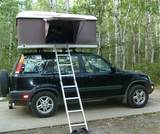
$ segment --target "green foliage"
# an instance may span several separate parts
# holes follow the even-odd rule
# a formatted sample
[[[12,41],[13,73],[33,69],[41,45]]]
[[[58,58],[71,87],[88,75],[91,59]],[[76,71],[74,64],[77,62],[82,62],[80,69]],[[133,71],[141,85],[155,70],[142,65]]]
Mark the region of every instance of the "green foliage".
[[[138,64],[135,65],[135,70],[141,72],[148,74],[153,82],[158,85],[160,82],[160,63],[156,62],[157,63],[153,63],[151,64],[148,60],[147,62],[144,58],[141,64],[136,63]]]
[[[117,45],[119,49],[118,52],[118,64],[119,65],[114,65],[122,68],[123,64],[122,59],[123,59],[122,50],[122,46],[125,46],[126,52],[125,54],[126,58],[126,64],[125,69],[130,70],[137,70],[141,72],[149,74],[153,82],[160,83],[160,59],[159,57],[160,53],[159,36],[160,32],[159,23],[159,10],[160,2],[157,0],[150,0],[146,1],[142,0],[135,1],[131,0],[131,7],[128,18],[126,26],[125,36],[126,38],[125,42],[122,42],[126,16],[127,14],[129,4],[129,0],[118,0],[118,7],[116,16],[117,18],[118,34],[118,38],[115,38],[114,9],[113,0],[70,0],[70,6],[69,13],[76,14],[93,15],[97,17],[97,43],[99,47],[101,55],[112,63],[115,64],[115,46]],[[50,11],[49,0],[39,0],[35,1],[31,0],[0,0],[0,37],[0,69],[7,69],[10,73],[19,53],[25,52],[27,51],[17,51],[17,39],[16,16],[19,12],[27,10],[46,11]],[[56,10],[56,4],[57,6],[57,13],[65,13],[66,7],[66,0],[57,0],[57,3],[53,0],[53,7],[54,13]],[[148,28],[148,60],[145,59],[145,55],[146,51],[145,49],[146,39],[146,28]],[[151,64],[151,56],[153,48],[151,46],[151,38],[153,33],[154,35],[154,63]],[[153,16],[153,21],[154,31],[152,31],[151,26],[151,17],[148,21],[148,25],[146,25],[146,13]],[[139,33],[139,25],[141,19],[140,29],[141,31],[141,37],[140,56],[138,55]],[[78,49],[77,51],[97,53],[98,48],[96,49]],[[136,59],[133,63],[133,45],[135,45],[135,49]]]

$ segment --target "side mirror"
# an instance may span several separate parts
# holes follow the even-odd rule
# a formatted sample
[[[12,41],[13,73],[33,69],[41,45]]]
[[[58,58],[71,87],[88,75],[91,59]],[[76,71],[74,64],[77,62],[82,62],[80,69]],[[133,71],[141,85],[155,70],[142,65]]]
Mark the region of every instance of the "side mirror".
[[[116,71],[116,67],[112,65],[110,66],[111,68],[111,70],[114,74]]]

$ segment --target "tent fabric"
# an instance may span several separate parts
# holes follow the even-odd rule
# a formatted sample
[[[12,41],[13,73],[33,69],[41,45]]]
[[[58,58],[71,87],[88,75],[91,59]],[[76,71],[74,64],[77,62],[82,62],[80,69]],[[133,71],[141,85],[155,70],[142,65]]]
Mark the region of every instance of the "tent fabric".
[[[20,45],[25,44],[45,44],[45,28],[44,21],[41,19],[18,19],[18,43],[19,45],[22,44]]]
[[[50,44],[55,44],[53,43],[60,44],[66,44],[66,42],[70,44],[81,45],[88,45],[88,47],[91,47],[91,45],[97,45],[96,36],[96,20],[86,20],[85,18],[81,18],[75,17],[77,18],[71,17],[51,17],[47,18],[17,18],[17,22],[18,40],[18,44],[19,46],[34,45],[35,48],[36,44],[38,49],[38,45],[44,45],[48,46]],[[55,32],[56,31],[59,35],[60,36],[56,36],[53,32]]]
[[[93,44],[97,44],[96,37],[96,22],[94,21],[86,21],[84,25],[81,21],[80,26],[81,27],[83,27],[81,28],[83,29],[79,28],[77,40],[76,40],[75,44],[88,44],[92,45]]]

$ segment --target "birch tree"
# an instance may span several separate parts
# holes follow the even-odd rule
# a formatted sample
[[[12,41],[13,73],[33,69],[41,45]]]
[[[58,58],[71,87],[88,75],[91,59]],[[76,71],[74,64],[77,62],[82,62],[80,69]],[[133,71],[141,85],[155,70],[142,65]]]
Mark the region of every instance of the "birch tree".
[[[115,64],[118,65],[118,43],[117,45],[118,35],[119,35],[118,32],[118,28],[117,19],[118,5],[118,0],[113,0],[114,10],[114,20],[113,21],[115,25],[115,37],[116,41],[115,46]]]
[[[151,48],[152,50],[151,53],[152,51],[151,56],[151,63],[154,63],[154,33],[153,20],[152,7],[152,5],[150,8],[151,12],[150,17],[151,25],[150,23],[151,27]],[[151,1],[152,3],[152,0]]]
[[[160,60],[160,31],[159,33],[159,62]],[[160,1],[158,2],[159,10],[159,17],[160,15]],[[160,28],[160,18],[158,19],[159,21],[159,30]]]
[[[48,0],[50,5],[50,11],[53,12],[53,0]]]
[[[68,15],[69,11],[69,0],[66,0],[66,12]]]
[[[141,63],[141,10],[142,4],[141,6],[141,1],[140,0],[138,1],[139,5],[139,27],[138,40],[138,55],[139,63]]]
[[[133,0],[130,0],[129,3],[129,4],[126,17],[125,20],[124,28],[123,33],[123,38],[122,43],[123,41],[122,50],[123,60],[123,64],[122,68],[125,69],[125,57],[126,59],[125,55],[126,51],[125,53],[125,44],[126,34],[126,30],[128,17],[130,11],[131,5],[131,1]]]
[[[145,8],[146,20],[146,24],[145,28],[146,26],[145,33],[145,59],[148,60],[148,23],[149,19],[148,15],[149,17],[147,9],[148,3],[148,2],[149,1],[145,0],[145,4],[146,10]]]

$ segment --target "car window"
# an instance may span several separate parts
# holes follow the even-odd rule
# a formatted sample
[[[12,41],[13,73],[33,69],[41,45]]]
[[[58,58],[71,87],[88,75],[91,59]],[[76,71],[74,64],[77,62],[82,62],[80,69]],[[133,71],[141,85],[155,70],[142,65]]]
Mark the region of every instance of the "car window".
[[[111,72],[110,66],[99,57],[92,55],[84,55],[82,56],[85,66],[86,72],[92,73],[99,72]]]
[[[79,68],[78,57],[76,56],[72,56],[72,62],[75,73],[79,73],[80,72]],[[68,74],[72,73],[72,71],[71,66],[61,66],[60,69],[62,74]],[[59,64],[70,64],[69,57],[64,56],[60,56],[62,57],[59,57]],[[55,58],[54,63],[54,73],[58,73],[58,71],[57,62]]]
[[[21,73],[53,73],[53,60],[48,58],[48,56],[36,55],[28,55],[27,57],[26,55],[22,66]]]

